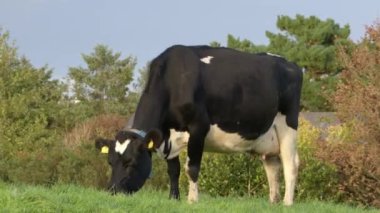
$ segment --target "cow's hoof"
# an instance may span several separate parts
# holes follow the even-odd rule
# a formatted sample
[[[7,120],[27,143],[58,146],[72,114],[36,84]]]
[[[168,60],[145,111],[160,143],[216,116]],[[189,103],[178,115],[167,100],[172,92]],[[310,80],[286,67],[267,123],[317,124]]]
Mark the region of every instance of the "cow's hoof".
[[[293,205],[293,201],[291,200],[284,200],[284,205],[287,206],[292,206]]]
[[[187,202],[190,204],[197,203],[198,201],[198,197],[192,196],[188,196],[188,198]]]
[[[271,204],[276,204],[280,203],[281,199],[282,198],[278,195],[279,196],[271,197],[269,200]]]

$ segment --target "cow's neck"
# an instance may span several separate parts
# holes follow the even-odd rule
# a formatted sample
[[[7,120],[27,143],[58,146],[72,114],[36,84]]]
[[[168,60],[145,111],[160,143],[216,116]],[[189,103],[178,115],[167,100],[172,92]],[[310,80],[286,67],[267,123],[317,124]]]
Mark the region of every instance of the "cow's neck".
[[[165,99],[159,96],[160,95],[152,94],[146,94],[144,93],[140,99],[138,106],[136,110],[134,123],[133,124],[133,128],[144,131],[148,131],[154,128],[156,128],[161,129],[161,125],[163,121],[163,109],[165,105],[164,103]]]

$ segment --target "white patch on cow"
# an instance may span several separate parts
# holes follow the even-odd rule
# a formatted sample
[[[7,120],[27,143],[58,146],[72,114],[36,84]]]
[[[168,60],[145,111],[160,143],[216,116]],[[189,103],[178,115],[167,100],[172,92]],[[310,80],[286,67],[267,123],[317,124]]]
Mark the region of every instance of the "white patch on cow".
[[[194,182],[190,180],[189,183],[189,190],[188,199],[188,203],[193,203],[198,202],[198,187],[197,182]]]
[[[200,61],[204,62],[202,63],[210,64],[211,63],[211,59],[215,58],[212,56],[207,56],[205,57],[200,59]]]
[[[165,143],[162,143],[160,147],[157,149],[156,149],[158,156],[162,157],[160,158],[171,159],[178,156],[182,150],[184,150],[187,146],[188,141],[189,139],[189,135],[187,132],[183,132],[175,131],[174,129],[170,129],[170,138],[168,142],[171,147],[170,152],[168,155],[164,153],[165,145]]]
[[[255,140],[247,140],[243,138],[237,133],[228,133],[219,128],[217,125],[212,125],[209,132],[206,137],[205,142],[204,150],[210,152],[232,153],[235,152],[254,152],[265,155],[270,154],[279,154],[279,146],[275,131],[273,126],[264,134]]]
[[[189,173],[189,167],[188,165],[190,161],[190,159],[191,158],[187,157],[185,165],[185,171],[189,181],[189,186],[188,199],[188,203],[194,203],[198,201],[198,187],[197,182],[193,182],[190,177],[188,171]]]
[[[283,58],[281,55],[275,54],[268,52],[265,54],[272,56]]]
[[[122,155],[124,153],[128,146],[131,141],[129,139],[125,141],[122,144],[118,141],[116,141],[115,148],[115,152],[120,154]]]
[[[259,154],[266,155],[271,155],[280,154],[280,147],[275,127],[275,125],[277,129],[283,129],[283,126],[287,127],[284,115],[278,114],[275,119],[270,129],[264,134],[259,137],[255,140],[247,140],[243,138],[237,133],[228,133],[219,128],[217,125],[211,125],[208,133],[205,139],[204,151],[209,152],[229,153],[248,152],[255,152]],[[170,154],[170,158],[176,157],[187,145],[189,137],[189,132],[181,132],[170,129],[170,140],[173,148]],[[163,154],[164,144],[157,150]]]

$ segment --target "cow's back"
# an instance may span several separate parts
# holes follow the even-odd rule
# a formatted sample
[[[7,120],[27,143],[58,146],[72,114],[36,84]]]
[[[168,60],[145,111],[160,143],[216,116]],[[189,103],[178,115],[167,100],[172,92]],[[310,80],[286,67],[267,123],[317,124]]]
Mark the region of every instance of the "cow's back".
[[[299,99],[300,88],[296,88],[302,80],[302,73],[298,67],[282,58],[265,54],[249,54],[226,48],[212,48],[205,46],[188,47],[184,46],[173,46],[167,50],[159,58],[165,64],[160,72],[167,89],[170,110],[174,110],[174,114],[187,114],[184,119],[176,121],[182,124],[174,127],[184,126],[194,115],[193,111],[200,109],[206,109],[210,125],[216,124],[223,130],[227,132],[236,132],[248,139],[255,139],[267,131],[273,123],[275,117],[279,111],[285,115],[297,113],[294,117],[298,117],[298,104],[296,95]],[[297,121],[289,119],[294,124],[288,125],[297,128]]]

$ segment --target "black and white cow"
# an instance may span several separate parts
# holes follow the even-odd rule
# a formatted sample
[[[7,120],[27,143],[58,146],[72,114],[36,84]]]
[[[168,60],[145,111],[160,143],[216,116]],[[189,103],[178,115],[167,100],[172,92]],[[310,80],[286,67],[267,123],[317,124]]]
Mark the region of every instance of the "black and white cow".
[[[292,205],[299,163],[296,145],[296,140],[302,79],[302,72],[299,67],[281,57],[270,54],[249,54],[226,48],[213,48],[206,46],[186,46],[176,45],[167,49],[152,61],[147,84],[139,102],[131,128],[119,132],[114,140],[99,139],[96,143],[97,148],[109,148],[109,162],[113,168],[110,189],[130,193],[139,190],[149,176],[151,169],[151,152],[154,150],[167,160],[170,183],[170,198],[179,198],[178,182],[180,171],[179,152],[187,147],[188,158],[185,166],[189,181],[188,202],[198,201],[198,188],[197,184],[203,151],[231,153],[236,152],[256,153],[261,155],[269,183],[271,203],[280,201],[279,186],[279,174],[282,160],[286,187],[284,205]]]

